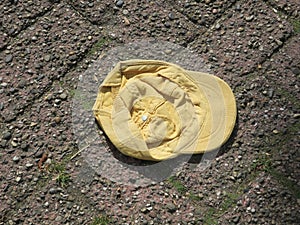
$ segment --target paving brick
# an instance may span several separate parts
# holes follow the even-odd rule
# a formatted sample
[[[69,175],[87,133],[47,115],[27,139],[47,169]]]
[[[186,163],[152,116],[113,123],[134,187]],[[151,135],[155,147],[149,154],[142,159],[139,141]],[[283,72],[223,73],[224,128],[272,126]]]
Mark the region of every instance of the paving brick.
[[[263,72],[267,77],[269,81],[278,87],[284,87],[288,79],[290,88],[285,90],[285,92],[297,99],[300,99],[299,81],[300,69],[300,36],[299,34],[291,38],[284,46],[262,65],[263,67]]]
[[[10,141],[6,144],[6,150],[14,153],[15,154],[23,154],[24,158],[36,157],[35,151],[39,149],[43,151],[50,151],[53,157],[65,153],[66,149],[71,150],[67,148],[73,140],[72,133],[72,129],[68,129],[72,126],[71,122],[72,118],[70,105],[72,100],[72,97],[67,89],[63,89],[57,81],[56,83],[51,86],[47,92],[31,105],[29,110],[18,116],[18,120],[10,122],[13,128],[11,132],[12,134],[12,140],[14,140],[17,146],[12,145]],[[65,93],[67,97],[66,99],[60,99],[60,94]],[[21,146],[26,144],[27,146],[25,151]],[[9,129],[8,125],[5,130]],[[28,139],[29,135],[31,140]]]
[[[99,30],[85,20],[75,11],[69,5],[58,5],[50,12],[41,18],[33,25],[20,34],[16,40],[11,45],[7,46],[6,50],[0,53],[0,69],[2,86],[0,88],[1,101],[4,106],[2,115],[5,120],[12,120],[16,114],[22,112],[24,107],[32,102],[32,100],[39,96],[49,87],[53,81],[58,79],[62,76],[80,60],[88,51],[94,42],[98,40],[100,35]]]
[[[261,148],[268,152],[273,158],[274,163],[272,167],[283,174],[296,184],[299,181],[300,167],[295,167],[299,159],[299,146],[297,125],[299,121],[298,115],[300,107],[299,101],[300,97],[299,77],[300,73],[300,35],[291,37],[287,40],[284,46],[277,51],[261,65],[259,69],[255,71],[248,77],[235,77],[234,80],[239,80],[241,85],[237,85],[234,92],[237,97],[237,103],[239,110],[239,118],[243,118],[248,114],[255,114],[255,129],[259,136],[267,136],[273,139],[277,138],[276,145],[270,141],[261,144]],[[247,124],[248,120],[242,120],[239,124],[242,130],[251,127],[254,123]],[[246,157],[248,161],[250,156]],[[293,148],[289,147],[293,144]],[[243,87],[242,90],[239,86]]]
[[[19,0],[15,1],[9,0],[5,0],[0,2],[0,31],[5,32],[10,36],[14,36],[20,32],[20,31],[36,21],[37,17],[42,15],[51,9],[53,4],[51,4],[49,0],[40,0],[42,1],[34,0],[35,1]]]
[[[248,73],[254,70],[262,62],[272,55],[273,52],[281,46],[284,42],[292,33],[292,27],[288,22],[275,13],[264,3],[260,1],[241,1],[236,4],[226,12],[226,14],[219,20],[202,36],[190,45],[191,48],[195,48],[210,63],[217,74],[224,74],[229,72],[232,74],[238,75]]]
[[[78,11],[79,11],[91,21],[104,27],[109,32],[111,37],[121,42],[130,42],[147,38],[155,38],[161,40],[170,41],[185,45],[193,40],[199,32],[200,28],[191,22],[182,14],[175,10],[173,6],[162,0],[157,1],[135,0],[126,1],[122,8],[118,8],[108,3],[95,2],[92,6],[88,7],[88,2],[86,1],[72,3]],[[104,10],[99,10],[99,8]]]
[[[297,126],[299,115],[300,36],[292,32],[292,26],[288,22],[298,9],[294,6],[298,1],[286,0],[291,10],[282,5],[283,0],[248,1],[244,0],[164,0],[125,0],[122,7],[115,7],[115,1],[59,0],[40,1],[3,0],[0,4],[0,32],[0,180],[0,224],[85,224],[105,213],[113,218],[112,224],[131,223],[175,224],[180,223],[203,224],[213,222],[224,224],[296,224],[299,219],[299,205],[296,196],[292,196],[290,183],[279,185],[285,181],[292,181],[297,194],[299,177],[299,142]],[[235,144],[230,141],[224,151],[204,170],[198,167],[198,156],[174,177],[187,192],[182,192],[168,181],[142,188],[135,188],[113,182],[95,174],[91,164],[83,167],[83,163],[108,164],[112,168],[108,174],[116,173],[106,154],[129,165],[137,161],[116,155],[108,142],[95,143],[92,130],[96,125],[88,104],[82,107],[88,112],[77,121],[84,128],[75,130],[70,129],[76,113],[80,115],[80,110],[70,108],[75,87],[83,83],[77,83],[77,76],[86,77],[84,73],[93,60],[110,47],[114,45],[147,38],[171,41],[191,48],[201,54],[210,65],[214,72],[227,80],[232,77],[230,84],[237,99],[238,116],[237,131],[232,137]],[[71,175],[71,184],[65,188],[58,188],[56,171],[39,171],[37,164],[43,151],[50,151],[51,165],[66,163],[66,172]],[[103,161],[85,161],[84,154],[90,146],[73,160],[69,160],[69,156],[74,154],[79,146],[74,137],[76,132],[88,135],[99,152],[104,153]],[[83,94],[94,95],[100,80],[108,73],[100,73],[110,67],[113,60],[108,56],[107,64],[102,64],[97,72],[104,76],[93,78],[93,86],[89,86],[77,96],[82,100]],[[268,175],[269,157],[274,169],[287,179]],[[104,39],[104,32],[108,33],[111,39]],[[187,55],[178,54],[183,60]],[[251,72],[245,76],[240,75]]]
[[[124,40],[136,41],[134,39],[155,38],[153,39],[168,41],[185,46],[196,38],[199,33],[200,28],[191,22],[182,14],[177,11],[171,6],[165,2],[161,1],[157,1],[151,4],[146,4],[145,2],[135,1],[136,6],[131,9],[130,4],[128,7],[129,15],[120,15],[120,18],[122,18],[122,24],[120,28],[121,33],[125,36]],[[127,20],[129,21],[130,25],[126,24]]]
[[[297,35],[288,40],[288,42],[277,52],[269,59],[267,59],[265,63],[262,64],[262,68],[259,72],[258,76],[265,79],[264,85],[261,88],[261,93],[265,92],[265,96],[271,96],[271,100],[265,105],[265,119],[262,121],[267,125],[268,123],[273,125],[275,129],[283,131],[288,134],[287,137],[289,138],[288,143],[292,142],[293,134],[289,127],[293,127],[298,120],[296,116],[300,109],[299,98],[300,100],[299,74],[300,76],[300,57],[299,53],[300,49],[300,35]],[[287,147],[288,148],[282,148],[279,154],[286,155],[292,154],[293,151]],[[297,159],[297,156],[291,158],[290,162]],[[284,121],[283,123],[279,123],[280,119]],[[286,168],[290,167],[286,164]]]
[[[71,122],[72,118],[70,104],[71,100],[71,96],[66,89],[62,88],[59,82],[55,82],[44,95],[32,103],[29,109],[27,110],[14,121],[7,123],[0,123],[1,152],[0,163],[0,178],[1,182],[0,203],[1,222],[10,220],[10,218],[15,217],[23,223],[34,224],[41,224],[41,219],[55,225],[54,221],[57,216],[57,208],[53,207],[57,201],[55,198],[56,193],[52,193],[51,189],[58,190],[62,190],[58,185],[57,178],[58,174],[51,169],[53,165],[61,163],[61,159],[67,155],[71,155],[74,150],[74,140],[72,135]],[[43,162],[42,169],[38,168],[38,163],[44,152],[48,152],[48,162]],[[10,131],[11,137],[3,147],[2,131]],[[40,201],[38,195],[40,190],[46,194],[44,201]],[[88,216],[87,213],[92,213],[95,209],[90,208],[85,214],[89,218],[81,219],[87,221],[92,215]],[[49,211],[45,214],[44,212],[44,205],[47,201],[49,206]],[[14,210],[22,210],[22,215],[14,215]],[[28,192],[29,194],[24,194],[27,183],[30,187]],[[20,167],[26,168],[26,173],[20,173]],[[59,98],[63,92],[67,95],[66,99]],[[65,211],[60,216],[63,218],[67,218]],[[21,178],[20,182],[16,181],[17,176]],[[77,218],[74,218],[74,223],[78,222]],[[19,103],[22,103],[22,99],[19,99]],[[74,196],[74,190],[70,193]],[[77,204],[84,204],[82,201]],[[57,191],[58,195],[62,191]],[[12,159],[18,158],[17,161]],[[59,222],[64,224],[67,222]],[[21,202],[23,204],[16,204]]]
[[[289,15],[296,16],[294,17],[299,17],[300,15],[300,1],[298,0],[268,0],[272,6],[276,8],[284,11]]]
[[[113,9],[115,8],[114,7],[113,1],[94,1],[84,0],[80,1],[68,0],[67,2],[71,5],[79,12],[90,21],[95,24],[99,25],[106,24],[113,24],[114,22],[114,14],[118,8]]]
[[[230,224],[296,224],[300,220],[298,212],[300,207],[295,198],[293,198],[292,193],[284,187],[279,185],[277,180],[271,176],[267,176],[263,173],[261,173],[252,181],[248,183],[246,188],[244,192],[236,199],[238,207],[232,207],[227,210],[224,213],[222,217],[226,219],[226,221],[231,222]],[[293,210],[287,211],[281,210],[276,207],[267,207],[274,204],[274,200],[278,203],[284,205],[284,208],[289,208]],[[258,195],[260,199],[259,201],[252,201]],[[263,206],[258,203],[263,202]],[[253,212],[256,212],[254,217]]]
[[[177,10],[188,17],[194,23],[207,28],[214,23],[215,20],[223,15],[227,10],[236,0],[201,0],[203,1],[197,0],[198,1],[192,0],[174,0],[176,1],[167,0],[167,2]]]
[[[40,103],[33,106],[25,115],[20,117],[15,121],[0,128],[7,130],[9,126],[12,134],[12,139],[7,142],[6,146],[1,149],[1,154],[5,155],[5,157],[1,157],[0,160],[1,165],[0,170],[1,176],[5,176],[5,180],[0,178],[3,184],[2,188],[6,186],[6,191],[1,191],[0,195],[1,207],[0,205],[1,221],[17,216],[18,218],[27,220],[34,219],[34,216],[30,216],[23,209],[32,204],[31,209],[29,212],[36,207],[42,207],[37,200],[35,194],[31,195],[23,195],[24,188],[23,183],[25,182],[30,184],[30,190],[37,189],[41,187],[41,182],[45,182],[41,176],[42,172],[38,169],[38,165],[37,163],[40,158],[42,153],[47,151],[51,152],[50,143],[57,144],[55,136],[51,136],[58,131],[53,127],[51,125],[51,110],[56,109],[44,103]],[[12,215],[12,211],[17,209],[16,202],[23,202],[22,215]],[[28,168],[26,173],[19,174],[19,167],[25,167],[26,164],[32,164]],[[41,124],[35,124],[33,123],[40,119]],[[40,178],[40,183],[32,179],[33,177],[36,179]],[[20,182],[16,181],[17,177],[21,178]],[[29,138],[32,138],[33,142],[29,141]],[[14,147],[12,146],[11,142],[14,142]],[[29,146],[23,149],[22,146]],[[45,120],[46,116],[50,119]],[[55,147],[61,150],[61,147]],[[17,158],[19,160],[12,160]],[[50,182],[55,183],[55,181],[51,181]],[[30,196],[28,201],[28,196]]]

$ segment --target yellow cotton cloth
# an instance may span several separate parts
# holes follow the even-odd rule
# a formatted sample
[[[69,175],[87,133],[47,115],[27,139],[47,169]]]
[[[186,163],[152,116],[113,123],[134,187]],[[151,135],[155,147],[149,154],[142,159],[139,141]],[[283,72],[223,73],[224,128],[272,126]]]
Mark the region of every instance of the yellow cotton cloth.
[[[114,145],[124,154],[136,158],[157,161],[175,157],[180,154],[191,154],[202,153],[216,149],[226,142],[234,127],[236,116],[236,105],[234,96],[229,86],[222,80],[215,76],[199,72],[187,71],[177,65],[157,60],[130,60],[118,63],[108,75],[101,85],[93,108],[94,114],[98,122]]]

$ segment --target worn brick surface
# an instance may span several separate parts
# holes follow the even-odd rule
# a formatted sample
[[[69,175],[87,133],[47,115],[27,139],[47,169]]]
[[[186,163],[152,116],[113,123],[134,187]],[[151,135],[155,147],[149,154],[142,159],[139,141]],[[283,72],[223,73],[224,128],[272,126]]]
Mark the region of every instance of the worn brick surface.
[[[111,38],[120,42],[130,42],[140,40],[147,38],[153,38],[161,40],[166,40],[180,44],[185,45],[193,40],[199,33],[200,28],[196,26],[184,15],[174,9],[174,4],[170,4],[167,2],[161,1],[142,1],[132,0],[125,2],[122,8],[119,8],[109,3],[100,2],[96,2],[91,5],[87,2],[72,2],[71,4],[89,20],[93,23],[100,25],[110,34]]]
[[[286,139],[279,141],[283,145],[278,149],[276,150],[274,156],[277,162],[276,164],[280,171],[281,171],[294,182],[297,183],[300,178],[300,168],[299,163],[300,155],[298,150],[300,146],[300,144],[297,138],[297,133],[299,130],[289,128],[294,126],[299,127],[299,118],[297,118],[297,113],[299,113],[300,107],[299,101],[300,97],[299,77],[300,73],[300,57],[299,53],[300,49],[300,34],[290,39],[283,48],[282,48],[262,65],[263,67],[259,75],[267,80],[265,88],[274,91],[274,97],[270,102],[266,103],[265,112],[267,116],[264,121],[265,125],[269,123],[273,124],[274,128],[278,130],[286,135]],[[292,148],[289,147],[290,143],[294,143],[298,147]],[[286,121],[282,125],[278,121],[282,118]],[[273,104],[277,98],[278,104]],[[298,164],[298,166],[293,166]]]
[[[263,65],[263,72],[266,77],[270,80],[270,84],[273,83],[278,87],[283,87],[288,79],[289,87],[285,91],[288,97],[300,98],[299,86],[300,64],[300,53],[299,55],[300,47],[300,35],[298,34],[290,39],[279,51],[274,54],[272,58],[267,60]],[[297,112],[297,107],[293,109]],[[295,104],[298,102],[296,101],[293,103]]]
[[[247,184],[247,186],[244,192],[236,201],[236,206],[229,209],[222,215],[225,220],[228,221],[228,224],[256,224],[254,223],[263,224],[295,224],[296,221],[300,219],[297,213],[298,205],[294,197],[283,188],[277,188],[281,185],[272,177],[265,174],[259,174],[257,178]],[[283,214],[279,211],[277,211],[274,202],[274,198],[279,203],[291,209]],[[262,208],[257,201],[253,200],[259,196],[260,201],[265,203]]]
[[[52,3],[48,0],[41,0],[43,1],[36,0],[32,1],[22,0],[3,0],[0,4],[0,31],[5,32],[10,36],[14,36],[20,32],[20,31],[36,21],[37,18],[52,8]]]
[[[58,5],[49,13],[40,19],[33,25],[19,35],[15,42],[8,46],[6,50],[0,53],[0,71],[2,75],[2,83],[5,83],[1,91],[1,100],[4,104],[4,109],[2,113],[2,118],[9,121],[22,111],[24,106],[28,105],[34,98],[40,96],[51,84],[53,80],[58,79],[82,58],[87,52],[94,42],[98,39],[100,34],[98,29],[85,20],[67,4]],[[7,57],[12,57],[11,61],[7,62],[5,61]]]
[[[15,121],[5,125],[1,123],[1,130],[11,132],[14,137],[5,144],[5,150],[1,151],[2,154],[7,154],[11,160],[1,157],[0,160],[1,164],[0,171],[1,189],[6,190],[0,193],[0,199],[1,203],[0,210],[1,215],[5,215],[7,219],[15,218],[13,221],[28,224],[41,224],[41,220],[45,224],[61,224],[62,222],[57,222],[57,216],[65,223],[72,221],[75,223],[82,223],[88,219],[84,216],[78,217],[74,217],[74,213],[71,208],[66,211],[58,210],[57,201],[60,201],[60,207],[67,208],[67,205],[74,204],[76,190],[72,190],[72,197],[69,198],[69,194],[61,188],[57,188],[57,183],[56,179],[59,174],[49,175],[50,165],[45,162],[42,165],[45,170],[38,169],[38,163],[43,153],[48,153],[48,159],[52,164],[61,163],[63,157],[72,153],[74,145],[73,144],[71,125],[71,97],[66,89],[65,91],[56,81],[52,86],[41,98],[31,105],[30,110],[28,110]],[[75,203],[79,206],[76,210],[77,216],[81,212],[91,215],[97,210],[92,208],[86,204],[85,200]],[[59,96],[64,92],[68,98],[62,100]],[[26,168],[26,173],[21,171],[22,168]],[[24,184],[30,185],[29,190]],[[13,160],[16,156],[20,160]],[[2,178],[5,173],[5,180]],[[18,177],[22,181],[17,181]],[[50,188],[54,190],[49,192]],[[17,212],[23,212],[19,215]],[[0,217],[0,221],[4,218]],[[22,202],[22,204],[17,203]]]
[[[236,2],[236,0],[205,0],[200,1],[190,0],[174,0],[176,1],[167,0],[168,3],[175,8],[175,9],[183,14],[193,22],[198,25],[200,30],[203,30],[203,26],[207,28],[214,23],[214,21],[224,15],[228,9],[232,4]]]
[[[5,0],[0,3],[0,114],[0,224],[90,224],[103,214],[109,216],[112,224],[173,224],[177,223],[196,224],[296,224],[299,219],[299,147],[298,133],[299,113],[300,37],[295,28],[300,4],[295,0],[274,0],[258,1],[236,0],[182,0],[170,1],[124,0],[122,6],[117,6],[117,1],[58,0],[40,1]],[[175,184],[169,180],[137,188],[113,182],[110,176],[126,176],[126,172],[115,171],[111,160],[146,165],[119,153],[97,127],[91,109],[98,86],[116,60],[106,52],[131,41],[146,40],[150,38],[168,41],[188,47],[203,57],[213,73],[223,78],[231,87],[236,98],[238,119],[234,133],[215,159],[211,161],[205,170],[198,166],[202,155],[193,156],[180,172],[174,176]],[[60,166],[71,178],[69,185],[61,187],[57,179],[59,172],[54,170],[54,166]],[[95,74],[84,73],[100,57],[108,60],[98,67]],[[95,143],[71,159],[81,149],[79,144],[81,136]],[[174,56],[180,65],[185,59],[194,65],[193,55],[179,54]],[[44,171],[37,168],[43,152],[48,152],[48,161],[43,163]],[[167,55],[169,60],[174,52],[159,48]],[[91,75],[92,85],[82,82]],[[97,154],[91,155],[89,151],[93,146]],[[109,168],[105,174],[96,168]],[[128,51],[122,55],[116,57],[130,57]],[[94,141],[99,133],[101,142]],[[85,160],[88,154],[93,160]],[[79,98],[81,106],[76,105]],[[96,127],[97,133],[91,132]],[[84,99],[86,93],[90,98]]]
[[[298,0],[268,0],[272,6],[276,8],[284,11],[290,15],[292,16],[299,17],[300,15],[300,1]]]
[[[67,2],[73,6],[74,8],[91,22],[94,24],[101,25],[114,24],[115,22],[115,18],[114,16],[116,12],[117,11],[121,9],[115,7],[113,1],[89,1],[85,0],[81,1],[68,0]]]
[[[228,10],[226,15],[215,23],[206,33],[189,46],[196,49],[209,61],[210,61],[217,73],[223,74],[227,72],[233,72],[236,74],[241,74],[248,73],[254,69],[267,58],[271,56],[274,51],[282,45],[286,38],[290,36],[292,31],[291,25],[285,20],[281,18],[276,14],[263,2],[241,1]]]

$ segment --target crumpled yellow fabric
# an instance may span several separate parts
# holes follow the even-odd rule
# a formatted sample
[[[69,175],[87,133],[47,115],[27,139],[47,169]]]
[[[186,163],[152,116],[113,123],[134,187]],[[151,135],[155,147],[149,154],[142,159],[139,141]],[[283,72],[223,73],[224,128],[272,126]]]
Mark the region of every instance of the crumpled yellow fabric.
[[[123,154],[139,159],[157,161],[173,158],[181,154],[195,154],[215,150],[227,141],[234,127],[236,118],[236,104],[234,96],[229,86],[221,79],[213,75],[200,72],[188,71],[174,64],[155,60],[131,60],[119,62],[107,76],[101,85],[93,109],[96,119],[111,141]]]

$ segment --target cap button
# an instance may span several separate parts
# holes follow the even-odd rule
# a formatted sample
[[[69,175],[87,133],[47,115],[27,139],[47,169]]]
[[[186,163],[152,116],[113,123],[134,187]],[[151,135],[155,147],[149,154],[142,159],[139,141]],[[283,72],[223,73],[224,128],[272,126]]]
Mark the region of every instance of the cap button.
[[[148,116],[146,115],[144,115],[141,117],[142,121],[146,121],[148,118]]]

